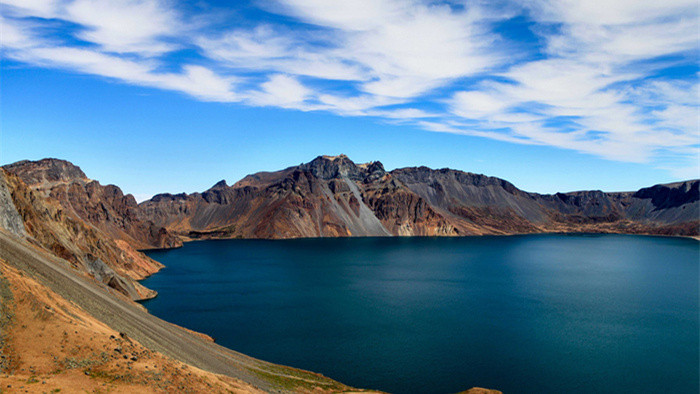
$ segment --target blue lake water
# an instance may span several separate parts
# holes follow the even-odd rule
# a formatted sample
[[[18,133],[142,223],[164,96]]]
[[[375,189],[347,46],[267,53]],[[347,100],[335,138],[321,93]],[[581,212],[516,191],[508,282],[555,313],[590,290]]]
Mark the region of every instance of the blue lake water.
[[[186,244],[180,249],[147,253],[167,267],[142,283],[160,293],[158,297],[143,304],[154,314],[171,322],[212,335],[220,344],[261,359],[318,372],[355,387],[379,389],[395,393],[451,393],[477,386],[495,388],[508,393],[539,393],[648,392],[698,393],[699,385],[699,271],[700,243],[690,239],[617,235],[532,235],[524,236],[456,238],[382,238],[200,241]]]

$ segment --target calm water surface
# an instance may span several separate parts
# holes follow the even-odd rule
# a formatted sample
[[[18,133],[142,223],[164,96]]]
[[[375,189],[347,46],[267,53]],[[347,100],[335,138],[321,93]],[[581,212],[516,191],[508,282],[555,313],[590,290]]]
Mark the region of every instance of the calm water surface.
[[[544,392],[548,393],[641,392],[697,393],[699,381],[699,242],[685,239],[613,235],[538,235],[530,236],[458,238],[386,238],[201,241],[187,244],[180,249],[148,253],[167,267],[142,283],[160,293],[158,297],[144,303],[152,313],[174,323],[212,335],[220,344],[261,359],[315,371],[357,387],[380,389],[396,393],[452,393],[475,386],[496,388],[508,393]]]

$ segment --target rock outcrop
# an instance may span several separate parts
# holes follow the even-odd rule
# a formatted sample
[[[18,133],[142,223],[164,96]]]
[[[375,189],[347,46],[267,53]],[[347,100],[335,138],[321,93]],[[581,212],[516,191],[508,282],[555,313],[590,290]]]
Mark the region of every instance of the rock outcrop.
[[[319,156],[310,162],[275,172],[263,172],[250,175],[231,186],[222,181],[203,193],[183,194],[162,194],[140,204],[140,216],[186,238],[270,238],[409,235],[432,235],[447,236],[552,232],[607,232],[678,235],[698,235],[700,219],[698,180],[655,186],[634,192],[616,193],[589,191],[544,195],[522,191],[509,182],[498,178],[448,169],[433,170],[426,167],[403,168],[387,172],[379,161],[357,165],[344,155],[334,156]]]
[[[155,292],[144,287],[137,282],[161,269],[162,265],[134,249],[128,242],[114,239],[109,235],[70,212],[57,200],[51,197],[45,197],[42,192],[31,188],[16,175],[4,170],[0,169],[0,228],[14,235],[27,239],[35,245],[71,263],[75,269],[92,277],[100,283],[133,300],[147,299],[156,296]]]
[[[4,176],[0,176],[0,228],[4,229],[12,234],[21,237],[26,237],[27,233],[21,216],[16,208],[12,199],[11,191]]]
[[[93,225],[116,239],[123,240],[136,249],[167,248],[181,246],[181,240],[162,227],[156,226],[150,220],[140,217],[138,205],[131,194],[124,195],[119,187],[112,185],[102,185],[97,181],[89,179],[80,168],[67,161],[55,159],[44,159],[37,161],[22,161],[4,166],[5,170],[18,176],[33,190],[45,197],[58,202],[66,212]]]

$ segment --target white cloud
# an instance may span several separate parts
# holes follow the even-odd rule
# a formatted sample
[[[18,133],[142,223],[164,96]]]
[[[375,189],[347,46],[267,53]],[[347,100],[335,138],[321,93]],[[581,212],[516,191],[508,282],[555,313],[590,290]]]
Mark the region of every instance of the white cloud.
[[[566,57],[574,57],[581,60],[619,64],[636,60],[643,60],[686,51],[698,49],[698,22],[700,15],[697,2],[693,0],[671,0],[667,1],[645,0],[619,0],[615,1],[593,0],[580,1],[572,0],[537,0],[524,3],[538,22],[559,25],[559,34],[546,34],[549,54]]]
[[[563,22],[569,24],[587,24],[616,25],[637,23],[642,20],[661,19],[669,15],[691,15],[697,11],[697,3],[692,0],[667,0],[662,2],[655,0],[618,0],[614,1],[602,0],[559,0],[555,1],[545,0],[522,1],[522,3],[533,11],[537,20],[544,22]]]
[[[440,117],[441,115],[437,113],[434,113],[414,108],[398,108],[396,109],[374,110],[369,110],[364,113],[368,116],[373,116],[393,120],[412,121],[418,119],[426,119]]]
[[[11,19],[5,18],[0,15],[0,36],[1,38],[0,43],[3,48],[12,48],[19,49],[32,46],[34,39],[31,32],[31,28],[25,24],[20,24],[15,22]]]
[[[40,22],[22,18],[1,17],[2,27],[2,46],[4,57],[44,67],[58,68],[116,79],[127,83],[182,92],[202,100],[228,102],[241,100],[233,90],[237,78],[230,76],[222,76],[207,68],[199,65],[183,65],[180,72],[165,72],[160,70],[163,64],[150,56],[156,52],[169,50],[173,47],[158,40],[161,34],[174,31],[177,25],[170,22],[175,14],[163,8],[160,3],[151,1],[91,1],[80,0],[70,3],[48,2],[22,3],[23,8],[11,7],[14,12],[21,11],[23,16],[53,17],[76,23],[83,22],[86,29],[79,33],[80,38],[99,44],[100,48],[68,45],[53,37],[43,37]],[[133,55],[137,53],[144,56],[122,56],[114,52],[128,52]],[[149,27],[136,27],[142,25]]]
[[[49,18],[55,16],[61,2],[60,0],[2,0],[1,4],[4,10],[15,15],[45,17]]]
[[[323,94],[318,97],[321,109],[326,109],[342,115],[353,116],[363,116],[367,115],[369,111],[378,107],[393,105],[401,103],[401,100],[394,98],[384,96],[366,95],[366,94],[355,96],[344,96],[328,94]]]
[[[483,130],[498,129],[499,139],[504,128],[514,135],[539,143],[593,154],[614,160],[647,162],[663,152],[688,157],[697,157],[700,133],[698,123],[698,83],[657,81],[650,77],[667,63],[653,64],[659,56],[688,53],[698,49],[698,10],[695,1],[656,2],[643,0],[607,2],[591,1],[544,1],[524,2],[540,25],[537,31],[546,41],[547,58],[514,65],[499,76],[507,78],[507,82],[482,83],[468,91],[456,92],[448,102],[450,111],[455,115],[466,120],[479,120],[477,127]],[[556,27],[544,28],[547,23]],[[689,85],[693,86],[691,95]]]
[[[382,0],[365,0],[334,2],[319,0],[292,0],[290,1],[277,1],[277,6],[281,7],[287,13],[314,24],[332,27],[348,31],[365,31],[375,29],[386,23],[394,21],[411,8],[421,4],[411,0],[403,2]]]
[[[180,73],[166,72],[159,72],[157,61],[135,61],[89,49],[60,46],[46,46],[43,41],[23,32],[26,28],[16,23],[3,23],[3,51],[10,57],[16,60],[40,66],[59,68],[116,79],[128,83],[183,92],[202,100],[227,102],[241,100],[233,91],[235,78],[219,76],[212,71],[202,66],[186,65]],[[7,31],[11,32],[11,40],[7,40]]]
[[[267,106],[275,106],[287,108],[305,109],[304,101],[311,95],[312,91],[303,85],[295,78],[285,75],[273,75],[267,82],[260,85],[261,90],[251,93],[249,99],[254,105]]]
[[[455,93],[450,103],[452,112],[461,117],[471,119],[481,119],[495,115],[503,111],[514,103],[508,97],[501,95],[479,91],[464,91]]]
[[[183,34],[185,27],[177,13],[162,1],[156,0],[75,0],[65,7],[65,19],[80,25],[84,28],[77,36],[82,39],[99,45],[107,52],[157,54],[170,51],[175,46],[162,40],[165,37],[173,36],[177,33]]]
[[[205,101],[226,102],[234,102],[242,99],[233,89],[237,78],[220,76],[211,70],[205,67],[194,65],[185,66],[182,73],[149,73],[148,78],[146,78],[147,84],[151,84],[150,79],[153,86],[180,91],[201,99]]]
[[[204,37],[198,39],[197,43],[209,56],[222,62],[223,65],[232,68],[263,71],[263,70],[335,80],[364,80],[368,78],[359,65],[351,64],[346,60],[330,51],[323,52],[313,48],[307,48],[301,37],[293,38],[293,33],[286,31],[278,31],[267,25],[261,25],[251,30],[234,30],[216,38]]]
[[[655,150],[662,149],[681,151],[698,143],[698,112],[697,99],[693,102],[670,85],[650,83],[644,88],[628,90],[623,84],[636,80],[635,76],[607,72],[607,68],[570,61],[544,60],[515,67],[505,74],[512,82],[484,84],[482,91],[455,92],[450,102],[451,112],[466,120],[480,120],[478,127],[483,130],[507,128],[515,136],[526,138],[535,142],[592,154],[615,160],[645,162],[653,158]],[[658,87],[665,89],[664,99],[634,100],[632,95],[659,95]],[[644,104],[650,101],[663,109],[644,111]],[[680,102],[676,101],[680,95],[684,98]],[[622,83],[622,87],[610,87]]]
[[[360,89],[369,94],[409,99],[447,84],[455,79],[476,74],[494,66],[496,62],[492,42],[497,38],[482,25],[477,7],[472,7],[464,11],[457,11],[446,5],[429,5],[418,1],[362,0],[347,2],[333,2],[306,0],[285,1],[284,6],[288,13],[306,22],[328,29],[328,33],[333,39],[331,53],[368,71],[371,81],[360,85]]]
[[[172,0],[1,0],[2,57],[41,67],[51,67],[115,79],[131,84],[181,92],[201,100],[306,110],[322,110],[345,116],[374,116],[393,123],[413,125],[427,130],[482,137],[522,144],[548,145],[622,161],[645,162],[675,171],[697,161],[700,136],[697,77],[674,79],[659,72],[666,67],[697,65],[699,16],[697,0],[508,0],[492,3],[475,0],[442,3],[423,0],[367,0],[345,1],[305,0],[267,1],[255,3],[294,22],[254,21],[221,29],[221,21],[200,15],[190,15]],[[515,45],[499,35],[493,27],[519,14],[531,18],[543,47],[510,52]]]

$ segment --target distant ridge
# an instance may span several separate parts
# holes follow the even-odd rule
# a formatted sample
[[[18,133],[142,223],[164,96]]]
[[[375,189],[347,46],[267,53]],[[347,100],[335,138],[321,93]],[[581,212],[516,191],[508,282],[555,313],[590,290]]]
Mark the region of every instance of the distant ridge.
[[[29,187],[61,205],[66,211],[137,249],[178,247],[185,240],[200,238],[275,238],[373,236],[456,236],[556,232],[593,232],[698,236],[700,224],[700,181],[693,180],[653,186],[630,192],[581,191],[548,195],[523,191],[504,179],[444,168],[410,167],[387,171],[379,160],[357,165],[345,154],[334,156],[319,156],[309,162],[274,172],[261,172],[249,175],[230,186],[223,179],[202,193],[159,194],[140,204],[113,185],[104,186],[86,176],[80,168],[67,161],[56,159],[16,162],[2,168],[20,177]]]
[[[184,238],[271,238],[410,235],[449,236],[554,232],[602,232],[697,236],[700,222],[699,181],[693,180],[649,187],[635,192],[620,192],[584,191],[547,195],[525,192],[503,179],[449,169],[432,169],[425,167],[402,168],[387,172],[379,161],[357,165],[343,154],[336,156],[319,156],[309,162],[274,172],[264,172],[248,175],[231,186],[222,181],[203,193],[183,194],[161,194],[139,204],[141,216]]]

